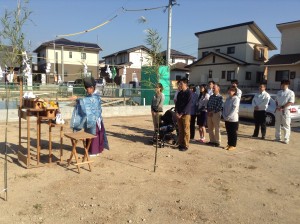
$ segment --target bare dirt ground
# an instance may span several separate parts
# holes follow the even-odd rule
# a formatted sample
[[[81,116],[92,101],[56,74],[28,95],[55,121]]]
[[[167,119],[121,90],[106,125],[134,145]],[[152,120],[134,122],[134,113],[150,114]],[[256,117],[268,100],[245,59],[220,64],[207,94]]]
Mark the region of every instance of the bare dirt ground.
[[[190,148],[187,152],[181,152],[170,147],[159,149],[157,171],[153,173],[153,165],[155,148],[148,143],[152,135],[152,124],[150,115],[145,117],[107,118],[105,122],[111,150],[105,152],[99,157],[93,157],[92,172],[82,169],[79,175],[73,165],[68,168],[56,164],[32,169],[26,169],[19,164],[15,153],[18,143],[18,123],[10,123],[8,129],[10,148],[8,170],[8,202],[3,200],[4,194],[0,194],[0,223],[143,223],[279,223],[300,223],[300,150],[299,143],[300,135],[299,128],[294,129],[289,145],[273,142],[274,128],[267,128],[267,140],[250,139],[253,129],[253,124],[240,124],[238,146],[236,151],[226,151],[220,148],[211,147],[192,142]],[[1,134],[0,164],[1,170],[0,191],[3,185],[2,171],[4,160],[4,125],[1,124]],[[64,159],[70,156],[70,142],[67,138],[64,142]],[[226,134],[222,132],[222,145],[226,145]],[[47,137],[47,128],[43,126],[42,135]],[[43,148],[47,148],[48,142],[43,139],[42,144]],[[58,139],[54,138],[54,147],[58,147]],[[25,147],[26,143],[25,136],[22,140]],[[22,131],[24,136],[26,127]],[[58,149],[54,153],[58,156]],[[42,150],[46,154],[48,150]]]

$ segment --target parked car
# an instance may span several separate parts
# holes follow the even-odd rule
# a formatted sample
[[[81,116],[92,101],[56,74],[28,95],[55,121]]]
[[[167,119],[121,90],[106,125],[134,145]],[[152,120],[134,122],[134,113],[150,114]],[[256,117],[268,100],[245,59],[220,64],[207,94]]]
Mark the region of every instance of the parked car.
[[[67,94],[67,96],[69,92],[69,94],[71,93],[72,95],[73,91],[73,87],[74,81],[70,81],[66,82],[63,82],[59,84],[59,93],[61,94],[65,94],[63,95]]]
[[[103,94],[104,88],[106,84],[106,82],[104,78],[98,78],[100,79],[95,79],[96,83],[96,88],[99,92]]]
[[[104,78],[98,78],[100,79],[95,79],[96,83],[96,87],[101,87],[105,86],[106,82]]]
[[[76,79],[73,83],[73,91],[74,95],[84,95],[86,94],[83,82],[83,80],[81,77],[80,79]],[[98,78],[100,79],[95,79],[96,83],[96,89],[100,91],[100,92],[103,91],[104,87],[106,83],[104,78]]]
[[[73,87],[73,91],[74,95],[82,96],[85,95],[86,91],[85,93],[84,83],[83,85],[83,80],[81,77],[80,79],[76,79],[74,82]]]
[[[80,79],[76,79],[74,82],[75,87],[77,85],[78,86],[79,85],[83,85],[83,80],[81,77]]]
[[[69,81],[65,84],[67,85],[67,90],[68,92],[72,92],[73,94],[73,89],[74,81]]]
[[[246,93],[248,94],[243,94],[241,98],[239,110],[239,117],[242,118],[248,118],[253,119],[254,108],[252,106],[252,101],[255,95],[255,93]],[[275,103],[276,98],[276,94],[270,94],[271,98],[269,104],[269,105],[266,111],[266,121],[267,125],[274,125],[275,123],[275,119],[276,101]],[[290,110],[292,122],[300,121],[300,105],[292,105]]]

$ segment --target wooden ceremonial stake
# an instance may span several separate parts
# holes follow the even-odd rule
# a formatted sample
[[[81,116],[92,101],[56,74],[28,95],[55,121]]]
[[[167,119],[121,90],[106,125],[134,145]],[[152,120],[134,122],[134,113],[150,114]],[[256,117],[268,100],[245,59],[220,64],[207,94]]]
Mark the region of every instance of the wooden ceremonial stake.
[[[156,170],[157,164],[156,166],[157,160],[157,156],[158,144],[159,130],[159,116],[157,116],[157,121],[156,136],[156,144],[155,153],[154,168],[154,172],[156,172]]]
[[[22,78],[20,79],[19,88],[19,93],[20,91],[19,98],[19,108],[18,106],[19,110],[19,146],[21,146],[21,123],[22,115],[21,117],[23,102],[23,85]]]

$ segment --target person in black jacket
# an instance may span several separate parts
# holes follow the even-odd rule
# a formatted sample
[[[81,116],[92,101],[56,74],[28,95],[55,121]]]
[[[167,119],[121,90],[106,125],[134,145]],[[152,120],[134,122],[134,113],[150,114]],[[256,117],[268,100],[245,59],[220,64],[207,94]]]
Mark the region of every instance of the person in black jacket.
[[[191,92],[188,87],[188,80],[185,78],[180,81],[181,90],[178,94],[177,99],[175,106],[178,128],[179,136],[178,141],[179,145],[179,149],[180,151],[184,151],[188,150],[190,138],[190,128],[191,112],[192,96]]]

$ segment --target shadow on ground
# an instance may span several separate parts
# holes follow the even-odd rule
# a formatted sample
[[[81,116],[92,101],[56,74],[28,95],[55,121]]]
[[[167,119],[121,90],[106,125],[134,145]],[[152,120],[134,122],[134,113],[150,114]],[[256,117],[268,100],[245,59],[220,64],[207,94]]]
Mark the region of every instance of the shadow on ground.
[[[7,142],[5,150],[5,142],[0,142],[0,159],[5,159],[5,152],[7,149],[7,153],[8,161],[9,163],[13,163],[19,166],[24,167],[24,164],[20,163],[18,159],[18,153],[19,151],[23,153],[25,155],[27,155],[27,139],[28,138],[25,137],[21,138],[21,146],[16,144]],[[49,144],[48,140],[41,140],[41,144],[40,161],[43,165],[43,163],[48,163],[49,159],[49,149],[48,151]],[[59,155],[60,143],[52,142],[52,162],[57,162],[59,159]],[[30,142],[31,144],[31,157],[32,163],[33,165],[36,161],[36,147],[37,143],[36,139],[31,138]],[[69,144],[62,144],[63,154],[65,156],[69,156],[72,149],[71,143]],[[83,154],[84,151],[82,146],[78,144],[78,152]]]
[[[109,135],[107,136],[112,136],[118,138],[123,139],[134,142],[139,142],[149,145],[149,140],[151,140],[153,136],[153,131],[148,130],[130,126],[122,125],[113,125],[111,126],[118,127],[121,129],[125,129],[130,130],[134,132],[134,134],[119,134],[121,133],[106,130],[106,133]]]

